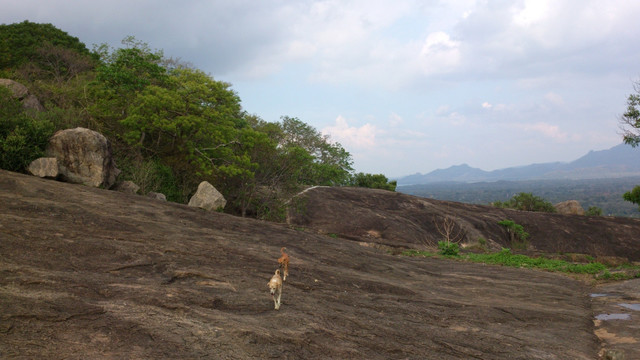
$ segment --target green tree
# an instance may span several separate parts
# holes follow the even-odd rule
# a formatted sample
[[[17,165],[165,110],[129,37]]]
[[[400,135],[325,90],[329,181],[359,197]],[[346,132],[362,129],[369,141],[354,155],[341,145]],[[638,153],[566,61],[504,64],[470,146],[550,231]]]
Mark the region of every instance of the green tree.
[[[623,199],[632,203],[639,205],[639,212],[640,210],[640,186],[635,186],[632,190],[623,194]]]
[[[230,84],[215,80],[201,71],[183,68],[172,70],[167,80],[168,86],[149,85],[138,94],[129,110],[129,115],[120,122],[126,129],[125,138],[129,144],[134,145],[147,156],[157,156],[175,165],[182,163],[190,165],[200,176],[232,176],[247,169],[249,161],[245,154],[234,152],[233,144],[239,141],[239,130],[242,126],[240,111],[240,99],[230,88]]]
[[[624,142],[634,147],[640,146],[640,79],[634,83],[635,94],[629,94],[627,101],[627,110],[620,119],[620,126],[621,128]],[[636,186],[630,191],[623,194],[623,199],[638,205],[640,211],[640,186]]]
[[[301,148],[309,154],[312,160],[301,169],[299,181],[303,184],[312,185],[348,185],[350,178],[350,173],[353,171],[351,155],[338,142],[332,143],[327,135],[323,135],[311,126],[296,118],[292,118],[287,116],[283,116],[281,124],[282,132],[276,135],[275,139],[281,147],[292,150],[295,147]]]
[[[52,134],[54,129],[52,123],[45,119],[41,119],[36,115],[24,111],[21,104],[18,100],[13,99],[9,90],[4,87],[0,87],[0,168],[7,170],[19,172],[24,172],[27,166],[34,160],[44,155],[44,151],[49,138]]]
[[[548,212],[552,213],[556,212],[555,206],[549,202],[540,197],[534,195],[530,193],[521,192],[514,196],[509,200],[505,202],[497,201],[491,204],[494,206],[504,208],[508,208],[525,211],[529,211]]]
[[[600,207],[594,206],[590,206],[585,213],[586,216],[602,216],[603,211],[602,210]]]
[[[23,21],[25,22],[6,25],[1,23],[0,28],[0,70],[14,70],[28,63],[32,65],[42,65],[46,59],[42,57],[41,49],[46,45],[52,48],[71,50],[77,54],[89,56],[90,52],[86,47],[78,38],[74,37],[50,24],[40,24],[27,21]]]
[[[94,48],[94,53],[100,58],[100,64],[96,68],[96,79],[88,89],[91,102],[88,107],[92,118],[97,119],[98,128],[96,130],[103,132],[108,137],[115,141],[114,146],[116,153],[121,150],[118,145],[123,141],[122,134],[127,130],[122,128],[120,121],[129,115],[130,108],[139,94],[149,86],[165,87],[168,78],[166,69],[160,64],[164,61],[162,51],[152,51],[147,44],[136,40],[132,35],[122,40],[123,48],[114,49],[105,44]],[[130,150],[126,148],[121,151],[126,152]]]
[[[102,44],[93,50],[99,57],[101,61],[101,65],[97,69],[97,80],[101,82],[108,88],[115,91],[119,95],[141,91],[147,86],[152,84],[157,85],[161,84],[166,77],[166,69],[161,64],[163,61],[163,51],[152,51],[146,43],[137,40],[132,36],[127,36],[122,41],[124,47],[116,49],[111,48],[106,44]]]
[[[350,183],[351,186],[371,188],[387,190],[391,191],[395,191],[397,184],[396,180],[390,181],[385,175],[381,174],[375,174],[364,173],[360,172],[352,176]]]
[[[640,79],[634,83],[635,93],[628,96],[627,101],[627,109],[620,119],[620,129],[621,127],[624,142],[634,147],[640,145]]]

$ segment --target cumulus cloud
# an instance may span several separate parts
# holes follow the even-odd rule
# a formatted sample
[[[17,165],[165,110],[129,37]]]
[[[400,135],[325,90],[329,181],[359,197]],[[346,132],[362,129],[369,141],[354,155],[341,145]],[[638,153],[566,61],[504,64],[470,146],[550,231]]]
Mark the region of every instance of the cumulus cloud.
[[[432,74],[440,74],[454,70],[460,63],[461,59],[461,55],[459,47],[460,43],[451,39],[447,33],[441,31],[429,34],[426,38],[419,54],[420,64],[422,72],[427,75]]]
[[[378,131],[376,126],[368,123],[360,127],[350,126],[347,121],[343,116],[338,116],[335,121],[335,125],[326,127],[320,131],[324,134],[328,135],[333,139],[334,139],[347,148],[353,147],[358,148],[370,148],[375,146],[376,142],[376,134]]]

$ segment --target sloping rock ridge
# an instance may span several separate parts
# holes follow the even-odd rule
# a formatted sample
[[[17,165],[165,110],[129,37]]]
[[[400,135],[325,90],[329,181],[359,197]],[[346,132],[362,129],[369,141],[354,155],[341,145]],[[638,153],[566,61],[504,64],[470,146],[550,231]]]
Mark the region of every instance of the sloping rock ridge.
[[[436,259],[395,256],[365,242],[319,234],[317,229],[258,221],[156,200],[150,197],[64,183],[0,170],[0,358],[5,359],[135,359],[187,358],[244,359],[596,359],[603,343],[594,331],[591,287],[568,277],[548,272],[472,264]],[[360,202],[374,203],[380,210],[378,221],[390,225],[392,212],[405,208],[405,218],[421,206],[439,213],[465,209],[488,217],[487,224],[506,214],[483,214],[480,208],[444,203],[405,202],[404,197],[373,192],[343,192],[339,189],[317,189],[328,199],[320,208],[334,211],[331,196],[344,197],[346,210]],[[266,284],[276,268],[281,246],[285,246],[291,259],[280,310],[275,310]],[[411,244],[423,235],[406,238],[390,234],[391,225],[378,228],[381,243]],[[357,210],[339,221],[360,224],[358,217],[369,212]],[[479,219],[460,215],[481,231]],[[553,218],[559,228],[565,217]],[[308,198],[307,211],[316,207]],[[354,229],[350,236],[361,237]]]
[[[484,238],[493,250],[499,250],[503,247],[513,247],[507,229],[498,223],[504,220],[511,220],[520,225],[531,235],[524,244],[531,249],[550,253],[571,252],[587,254],[597,257],[621,257],[633,261],[640,261],[640,219],[615,217],[571,215],[536,212],[530,212],[422,198],[395,192],[368,189],[344,187],[340,188],[316,187],[299,195],[289,213],[288,222],[295,226],[305,226],[326,234],[332,234],[360,241],[372,242],[393,247],[419,248],[435,246],[443,237],[438,228],[447,217],[454,220],[464,232],[463,244],[473,244]]]

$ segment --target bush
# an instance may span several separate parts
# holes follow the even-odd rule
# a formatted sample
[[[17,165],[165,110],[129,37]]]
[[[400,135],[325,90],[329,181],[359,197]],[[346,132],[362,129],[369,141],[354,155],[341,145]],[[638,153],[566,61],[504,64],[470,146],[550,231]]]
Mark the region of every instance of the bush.
[[[24,172],[27,166],[34,160],[44,155],[44,151],[50,137],[53,133],[54,127],[50,121],[30,116],[23,111],[22,106],[19,101],[12,99],[8,92],[5,88],[0,88],[0,168],[11,171]]]
[[[395,191],[397,186],[397,180],[390,181],[385,175],[381,174],[376,174],[364,173],[360,172],[352,176],[350,180],[350,186],[370,188],[387,190],[391,191]]]
[[[510,236],[510,240],[513,245],[519,241],[522,247],[526,248],[526,240],[529,238],[530,234],[525,231],[523,226],[515,223],[514,221],[506,219],[499,222],[497,224],[504,226],[507,230]]]
[[[586,216],[602,216],[603,211],[602,210],[602,209],[596,206],[590,206],[585,213]]]
[[[170,167],[166,165],[162,164],[160,160],[151,158],[145,160],[135,159],[128,157],[118,157],[116,161],[121,172],[120,180],[129,180],[140,186],[140,193],[145,194],[152,192],[156,192],[164,194],[169,202],[186,203],[188,198],[187,190],[184,190]]]
[[[459,245],[456,243],[445,241],[439,241],[438,244],[439,254],[447,256],[458,256],[459,254]]]
[[[522,192],[512,197],[509,201],[503,202],[497,201],[492,203],[493,206],[503,208],[508,208],[525,211],[531,211],[544,212],[555,213],[556,210],[552,203],[547,201],[540,197],[536,196],[531,193],[526,193]]]

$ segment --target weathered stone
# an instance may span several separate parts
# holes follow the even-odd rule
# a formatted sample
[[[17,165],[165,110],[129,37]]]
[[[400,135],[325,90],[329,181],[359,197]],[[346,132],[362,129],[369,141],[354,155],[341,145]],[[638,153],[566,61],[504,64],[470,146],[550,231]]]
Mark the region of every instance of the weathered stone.
[[[620,217],[585,217],[521,211],[419,198],[388,191],[339,187],[316,188],[305,193],[297,209],[309,217],[309,226],[288,226],[212,212],[197,211],[178,204],[150,201],[140,196],[129,196],[126,202],[114,192],[44,180],[0,169],[0,358],[11,359],[193,359],[197,358],[254,359],[285,357],[296,359],[576,359],[596,359],[603,346],[624,351],[627,359],[640,359],[640,321],[633,310],[623,310],[618,304],[639,302],[640,279],[593,284],[556,273],[503,266],[492,266],[428,257],[392,256],[372,238],[350,236],[364,230],[377,230],[393,249],[405,250],[404,241],[410,231],[430,231],[440,238],[432,222],[433,216],[448,215],[474,223],[487,238],[507,235],[496,222],[509,217],[531,233],[531,246],[573,239],[584,250],[598,248],[605,254],[640,249],[640,220]],[[285,283],[282,308],[276,314],[267,287],[282,246],[289,248],[291,283]],[[631,313],[631,319],[594,323],[594,314]],[[336,222],[343,222],[329,237],[319,230]],[[613,296],[591,297],[594,292]]]
[[[38,99],[34,95],[30,94],[27,87],[22,84],[10,79],[0,79],[0,85],[8,88],[11,92],[13,97],[21,101],[25,109],[33,110],[38,111],[44,111],[44,108]]]
[[[84,128],[75,128],[56,132],[50,140],[46,150],[47,156],[57,158],[61,177],[68,182],[85,184],[89,186],[109,188],[114,184],[117,176],[121,172],[115,166],[112,156],[111,143],[100,133]]]
[[[116,184],[114,187],[114,190],[122,192],[135,194],[139,191],[140,187],[138,185],[131,181],[127,180]]]
[[[12,96],[20,100],[24,99],[28,94],[29,92],[27,87],[22,84],[10,79],[0,79],[0,86],[2,86],[6,87],[12,92]]]
[[[46,158],[42,157],[44,158],[39,158],[31,162],[27,169],[30,174],[41,177],[46,178],[56,178],[59,174],[58,163],[56,157],[50,157]]]
[[[216,210],[222,208],[224,208],[226,204],[226,200],[220,192],[212,185],[206,181],[200,183],[196,192],[191,198],[188,204],[189,206],[198,207],[208,210]]]
[[[554,205],[558,213],[562,214],[573,215],[584,215],[585,212],[580,203],[576,200],[568,200]]]
[[[29,95],[23,99],[22,102],[24,108],[29,110],[40,111],[44,111],[45,109],[35,95]]]
[[[150,192],[146,195],[149,197],[159,200],[163,201],[167,201],[166,197],[164,194],[155,192]]]

